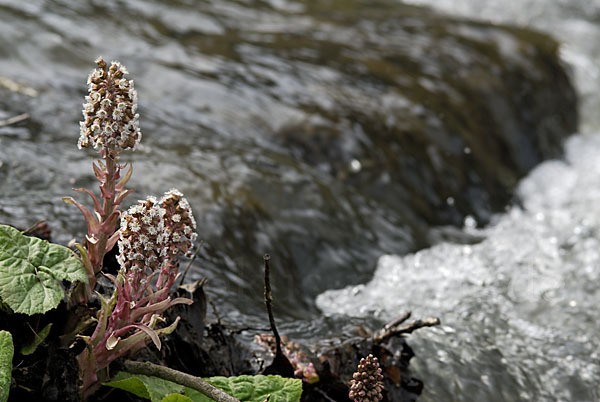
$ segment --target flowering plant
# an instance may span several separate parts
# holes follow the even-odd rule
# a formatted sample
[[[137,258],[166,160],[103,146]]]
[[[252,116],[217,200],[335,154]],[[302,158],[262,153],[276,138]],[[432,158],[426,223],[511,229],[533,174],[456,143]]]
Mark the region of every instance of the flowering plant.
[[[104,369],[114,360],[127,353],[133,353],[143,348],[150,339],[160,349],[161,345],[159,335],[173,332],[178,322],[179,318],[166,328],[155,329],[158,322],[164,321],[161,316],[166,309],[175,304],[192,304],[191,300],[183,298],[171,299],[168,294],[176,278],[178,271],[178,256],[189,253],[191,244],[196,239],[196,224],[187,201],[178,190],[170,190],[159,200],[151,196],[133,206],[122,216],[118,242],[119,252],[117,259],[121,267],[118,276],[106,275],[114,284],[116,289],[109,301],[99,294],[102,304],[96,328],[91,337],[85,338],[89,346],[78,356],[84,389],[88,389],[98,381],[97,372]],[[150,284],[158,274],[155,287]]]
[[[287,336],[282,336],[281,340],[283,344],[282,351],[284,355],[288,358],[294,370],[295,377],[300,379],[309,384],[313,384],[319,381],[319,377],[313,364],[305,352],[301,348],[299,344],[293,341],[288,340]],[[274,354],[276,353],[276,341],[274,336],[270,334],[261,334],[255,336],[255,342],[260,345],[269,350]]]
[[[128,73],[127,69],[118,62],[112,62],[110,66],[101,58],[96,59],[97,68],[88,76],[89,95],[85,97],[83,113],[84,119],[80,124],[80,137],[77,144],[80,149],[91,146],[99,152],[102,159],[93,164],[93,169],[99,184],[102,202],[89,190],[80,188],[73,190],[87,193],[92,199],[94,206],[94,213],[71,197],[63,197],[64,202],[76,205],[80,209],[86,220],[88,229],[84,246],[76,244],[88,275],[88,283],[80,286],[72,296],[72,302],[84,302],[88,300],[96,282],[95,275],[101,271],[104,255],[113,248],[119,236],[116,228],[120,213],[118,208],[130,191],[124,188],[132,174],[131,165],[121,178],[121,172],[127,166],[119,164],[119,155],[123,150],[134,149],[141,139],[141,132],[138,125],[137,96],[133,81],[124,78]]]
[[[173,332],[180,318],[164,328],[159,328],[159,323],[163,322],[162,313],[172,305],[193,303],[190,299],[178,298],[171,300],[169,292],[178,274],[178,257],[189,252],[196,235],[196,224],[188,202],[179,191],[172,189],[159,200],[152,196],[140,201],[125,212],[119,211],[119,206],[131,191],[124,188],[132,174],[131,165],[122,176],[125,166],[118,162],[121,151],[135,148],[142,138],[138,124],[137,97],[133,81],[125,78],[128,72],[119,62],[107,63],[101,58],[96,60],[97,67],[88,78],[89,94],[85,99],[78,148],[94,147],[102,158],[92,165],[99,185],[102,202],[88,189],[74,189],[87,193],[93,201],[94,212],[71,197],[64,197],[65,202],[76,205],[82,213],[87,223],[87,233],[84,245],[76,244],[88,278],[88,283],[78,286],[71,295],[71,304],[86,302],[91,296],[96,284],[96,275],[102,271],[104,256],[118,243],[119,253],[117,260],[120,266],[117,276],[105,274],[114,284],[115,289],[110,299],[97,292],[101,304],[95,329],[90,336],[81,336],[88,346],[77,356],[81,377],[83,381],[82,392],[84,396],[93,392],[102,373],[112,361],[126,354],[132,354],[145,346],[150,340],[160,349],[160,335]]]

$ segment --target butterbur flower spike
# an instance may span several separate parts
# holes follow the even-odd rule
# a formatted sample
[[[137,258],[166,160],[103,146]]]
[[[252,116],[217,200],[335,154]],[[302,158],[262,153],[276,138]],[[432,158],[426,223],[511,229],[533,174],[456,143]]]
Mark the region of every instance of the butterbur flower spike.
[[[190,256],[192,243],[196,240],[197,236],[196,231],[196,223],[192,213],[188,202],[178,190],[173,189],[164,194],[158,204],[158,212],[164,222],[164,229],[162,241],[169,245],[163,248],[164,259],[161,263],[161,270],[157,282],[157,289],[167,288],[170,289],[176,278],[178,271],[178,263],[177,256],[184,255]]]
[[[131,175],[132,170],[131,165],[122,178],[121,174],[125,166],[118,162],[120,152],[126,149],[134,149],[141,139],[141,134],[138,123],[137,104],[137,95],[132,81],[125,78],[128,73],[125,67],[116,61],[109,65],[101,58],[96,60],[97,68],[88,76],[89,95],[85,97],[86,102],[83,106],[83,120],[80,124],[79,148],[93,147],[99,151],[103,160],[93,164],[94,173],[100,185],[100,199],[88,189],[73,189],[89,194],[94,204],[94,212],[70,197],[64,197],[65,202],[75,205],[81,210],[88,225],[85,248],[78,246],[88,274],[88,287],[80,286],[72,293],[71,305],[87,301],[96,283],[95,276],[102,270],[104,254],[112,249],[117,239],[116,228],[120,213],[119,206],[131,191],[124,188]]]
[[[121,266],[128,283],[131,283],[132,291],[135,295],[144,290],[137,287],[149,272],[158,272],[157,291],[165,288],[170,289],[175,279],[178,269],[178,257],[189,253],[192,243],[198,237],[195,232],[196,224],[188,202],[178,190],[173,189],[168,192],[159,200],[154,197],[149,197],[130,208],[121,218],[120,239],[118,243],[119,253],[117,260]]]
[[[89,285],[76,287],[71,294],[71,305],[88,301],[96,284],[96,275],[102,271],[104,255],[117,244],[119,249],[118,262],[121,268],[117,276],[104,274],[114,284],[115,290],[109,300],[96,291],[102,305],[97,315],[97,324],[92,335],[84,337],[88,346],[77,356],[82,383],[81,395],[84,399],[93,393],[100,380],[106,378],[108,365],[116,359],[127,354],[131,356],[151,342],[158,348],[162,347],[159,336],[173,332],[180,318],[168,325],[162,315],[170,307],[177,304],[191,304],[192,300],[181,298],[170,299],[169,292],[178,273],[178,257],[189,252],[196,235],[196,225],[188,202],[178,190],[170,190],[159,200],[151,196],[133,206],[125,213],[118,208],[130,191],[125,188],[133,170],[119,163],[119,156],[122,151],[135,148],[142,138],[138,125],[137,96],[133,82],[125,78],[129,72],[117,62],[106,63],[101,57],[96,62],[97,67],[88,77],[89,93],[83,106],[84,119],[80,125],[79,148],[94,147],[100,154],[102,159],[93,164],[94,173],[99,183],[100,197],[85,189],[74,189],[87,193],[93,201],[93,211],[70,197],[64,197],[65,202],[78,206],[89,226],[84,245],[76,244],[88,273]]]
[[[383,388],[383,375],[377,358],[370,354],[366,358],[362,358],[358,366],[357,371],[353,374],[353,378],[350,382],[350,387],[349,398],[355,402],[366,402],[381,401],[383,398],[382,394]]]
[[[127,69],[118,62],[114,61],[109,65],[100,57],[96,60],[97,68],[88,76],[89,95],[85,97],[86,102],[83,106],[83,113],[84,119],[80,124],[80,137],[78,143],[78,148],[92,147],[102,153],[103,157],[114,157],[124,149],[134,149],[141,139],[141,133],[138,123],[139,116],[137,112],[137,95],[133,81],[125,78],[128,73]]]
[[[189,252],[196,235],[195,231],[196,225],[188,202],[178,190],[170,190],[158,201],[154,196],[141,200],[121,215],[118,244],[119,252],[117,259],[121,267],[118,276],[106,275],[115,285],[115,293],[110,302],[104,301],[98,317],[98,325],[90,340],[91,351],[87,349],[78,356],[84,382],[84,388],[88,388],[97,382],[97,372],[104,369],[117,358],[127,353],[132,354],[146,345],[150,339],[160,350],[159,335],[172,332],[177,325],[177,321],[165,328],[156,328],[159,322],[164,322],[162,315],[168,308],[176,304],[192,304],[191,300],[183,298],[170,299],[169,294],[178,272],[178,257]],[[158,277],[155,290],[151,284],[156,274]]]

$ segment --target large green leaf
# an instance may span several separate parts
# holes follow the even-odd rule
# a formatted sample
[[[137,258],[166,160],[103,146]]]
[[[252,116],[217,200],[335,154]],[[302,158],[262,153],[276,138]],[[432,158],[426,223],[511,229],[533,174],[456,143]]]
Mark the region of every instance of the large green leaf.
[[[264,402],[266,398],[270,395],[269,402],[299,402],[302,391],[302,380],[270,375],[258,375],[254,376],[246,375],[231,377],[212,377],[205,379],[210,383],[242,401],[253,402]],[[189,397],[196,402],[210,402],[211,399],[192,389],[186,388],[185,395]]]
[[[211,377],[205,379],[210,383],[243,402],[264,402],[270,394],[269,402],[299,402],[302,391],[302,381],[298,379],[285,378],[278,376],[270,376],[259,375],[253,376],[243,375],[234,377]],[[212,402],[210,398],[196,390],[154,377],[119,372],[111,382],[104,384],[110,386],[126,390],[144,398],[150,399],[154,402],[161,402],[165,397],[167,401],[187,401],[187,398],[177,398],[173,393],[183,394],[193,402]]]
[[[36,238],[24,235],[16,229],[5,225],[0,225],[0,297],[15,313],[24,313],[30,315],[38,313],[43,313],[58,306],[65,294],[60,282],[62,280],[87,282],[86,272],[78,256],[68,248]]]
[[[0,402],[7,402],[9,393],[12,375],[12,363],[14,352],[14,348],[11,334],[6,331],[0,331]]]

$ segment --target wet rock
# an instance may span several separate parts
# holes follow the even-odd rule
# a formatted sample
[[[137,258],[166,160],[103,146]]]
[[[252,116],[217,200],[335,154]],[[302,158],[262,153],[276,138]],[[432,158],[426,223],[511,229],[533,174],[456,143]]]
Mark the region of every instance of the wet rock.
[[[558,44],[546,35],[518,28],[491,25],[444,16],[431,10],[386,2],[367,3],[359,0],[347,2],[343,8],[336,1],[308,5],[310,11],[334,16],[327,20],[328,25],[314,27],[310,35],[320,39],[309,44],[302,33],[300,43],[313,50],[313,55],[303,59],[333,73],[313,79],[307,86],[319,88],[309,96],[302,96],[303,117],[285,123],[278,132],[284,144],[292,148],[306,162],[330,173],[393,210],[408,209],[430,224],[448,224],[461,225],[466,215],[472,215],[481,223],[487,223],[491,213],[505,206],[518,179],[543,159],[560,156],[562,140],[577,129],[577,105],[575,93],[557,55]],[[298,48],[289,58],[298,63]]]
[[[177,291],[177,296],[191,298],[195,302],[188,306],[175,306],[167,311],[167,319],[170,323],[179,316],[181,320],[176,331],[165,338],[160,352],[154,348],[148,348],[142,351],[141,356],[195,376],[205,377],[216,376],[227,376],[257,373],[252,352],[240,342],[237,336],[239,332],[225,327],[218,322],[207,323],[206,317],[207,301],[203,287],[204,283],[199,281],[194,284],[181,286]]]
[[[576,129],[576,96],[558,59],[556,41],[533,31],[463,20],[392,0],[264,1],[223,0],[197,3],[153,1],[150,5],[133,2],[82,3],[68,9],[52,4],[40,9],[15,3],[0,7],[4,40],[3,75],[35,90],[35,97],[1,87],[0,119],[29,112],[30,120],[0,130],[0,220],[22,227],[33,224],[38,215],[53,223],[55,240],[66,244],[76,232],[81,240],[86,229],[76,210],[59,201],[71,188],[95,186],[89,157],[75,148],[86,77],[97,55],[119,59],[128,66],[140,96],[140,122],[144,136],[140,151],[125,158],[133,160],[135,174],[130,185],[140,194],[158,194],[177,186],[191,202],[205,241],[193,274],[207,276],[224,310],[256,315],[262,312],[262,282],[255,274],[262,254],[269,251],[278,262],[274,267],[274,298],[280,301],[279,308],[289,320],[316,316],[313,299],[324,290],[364,282],[371,277],[377,258],[385,253],[404,254],[448,237],[429,233],[433,225],[461,226],[468,214],[481,225],[510,200],[515,182],[539,161],[560,155],[562,139]]]
[[[379,359],[384,375],[384,401],[415,402],[423,390],[423,382],[412,375],[409,368],[409,363],[414,354],[403,335],[426,326],[439,325],[438,319],[418,320],[408,324],[403,323],[410,317],[408,313],[375,333],[363,327],[353,328],[351,336],[331,337],[316,340],[308,347],[282,337],[282,348],[287,364],[293,363],[295,368],[311,368],[286,375],[280,372],[271,373],[285,376],[303,378],[303,401],[348,401],[349,382],[361,358],[371,354]],[[276,364],[275,340],[271,334],[257,334],[255,329],[236,329],[217,322],[208,322],[205,315],[206,297],[202,286],[195,286],[193,293],[186,295],[194,299],[194,304],[168,310],[168,322],[180,314],[182,318],[176,331],[164,338],[160,352],[151,346],[143,350],[136,358],[156,362],[196,376],[206,377],[264,373]]]
[[[356,338],[350,339],[320,351],[320,365],[316,368],[322,381],[312,386],[307,386],[302,399],[308,401],[348,401],[348,385],[362,357],[372,354],[378,358],[383,371],[384,379],[383,401],[394,401],[411,402],[417,400],[423,389],[422,381],[413,377],[408,369],[409,361],[415,355],[403,337],[399,337],[380,345],[374,344],[371,338]]]

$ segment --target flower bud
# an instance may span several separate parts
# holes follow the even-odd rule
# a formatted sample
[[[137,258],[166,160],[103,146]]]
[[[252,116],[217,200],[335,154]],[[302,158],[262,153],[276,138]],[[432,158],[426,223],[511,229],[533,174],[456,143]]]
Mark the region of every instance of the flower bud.
[[[370,354],[365,358],[361,359],[357,372],[353,373],[353,378],[350,382],[349,398],[355,402],[378,401],[382,400],[383,381],[383,377],[381,369],[379,366],[378,359]]]

